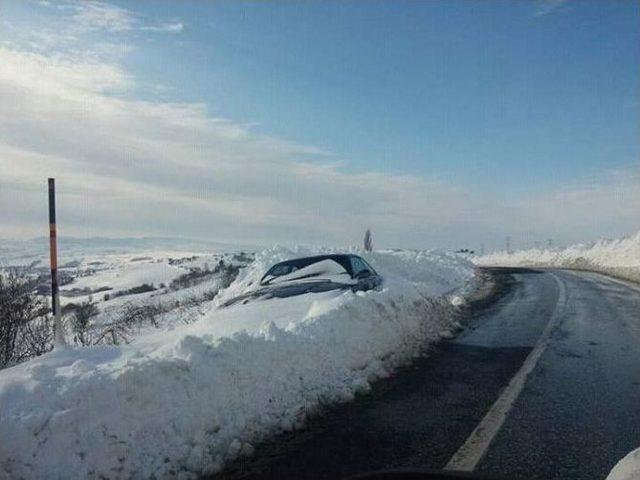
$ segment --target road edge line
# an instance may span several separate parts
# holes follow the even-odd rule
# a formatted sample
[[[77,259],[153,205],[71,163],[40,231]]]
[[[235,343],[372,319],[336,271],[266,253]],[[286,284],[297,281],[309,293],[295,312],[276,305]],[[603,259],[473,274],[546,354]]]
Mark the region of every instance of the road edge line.
[[[443,469],[469,472],[474,470],[477,465],[482,459],[491,443],[503,424],[515,401],[521,392],[528,376],[533,370],[549,343],[551,334],[562,318],[560,314],[560,306],[566,306],[566,288],[564,284],[554,273],[550,273],[559,285],[559,293],[558,300],[550,319],[538,340],[518,371],[511,379],[506,387],[481,421],[467,438],[463,444],[451,458]]]

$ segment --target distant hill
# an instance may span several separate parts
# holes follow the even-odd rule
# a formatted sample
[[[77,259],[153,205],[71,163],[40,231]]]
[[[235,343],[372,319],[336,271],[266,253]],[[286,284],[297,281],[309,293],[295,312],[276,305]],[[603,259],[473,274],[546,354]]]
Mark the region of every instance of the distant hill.
[[[256,246],[180,238],[160,237],[120,238],[94,237],[87,238],[69,237],[59,237],[58,242],[58,251],[61,262],[70,260],[75,257],[89,254],[130,253],[156,250],[199,252],[219,252],[252,251],[260,248]],[[49,239],[45,237],[36,237],[27,240],[0,239],[0,265],[22,264],[34,261],[48,259],[49,251]]]

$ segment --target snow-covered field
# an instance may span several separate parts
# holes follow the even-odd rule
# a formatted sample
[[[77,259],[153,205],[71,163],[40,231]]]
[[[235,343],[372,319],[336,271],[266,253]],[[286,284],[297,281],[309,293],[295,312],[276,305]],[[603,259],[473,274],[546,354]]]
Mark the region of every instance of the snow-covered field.
[[[474,259],[476,264],[490,266],[520,266],[543,267],[558,267],[591,270],[608,274],[635,281],[640,281],[640,232],[628,238],[610,240],[602,240],[590,245],[580,244],[557,250],[545,249],[536,249],[524,250],[511,253],[499,252]]]
[[[127,345],[62,348],[0,372],[0,476],[15,478],[188,478],[220,470],[226,461],[254,452],[254,444],[269,435],[303,426],[305,418],[326,404],[351,400],[356,393],[368,391],[373,380],[388,376],[393,369],[423,352],[426,345],[458,329],[455,304],[475,287],[474,266],[457,255],[434,252],[402,251],[378,251],[364,256],[385,279],[383,291],[360,293],[335,291],[217,308],[223,301],[253,288],[266,270],[275,262],[314,253],[318,250],[276,248],[259,253],[250,265],[241,270],[236,280],[212,300],[201,305],[197,322],[145,331]],[[94,287],[123,280],[110,272],[98,280],[83,280],[83,286]],[[163,269],[149,274],[166,282],[172,276]]]
[[[212,253],[209,248],[193,251],[155,249],[146,251],[140,249],[139,242],[126,241],[93,241],[81,242],[76,239],[72,246],[61,250],[58,272],[60,284],[60,300],[66,324],[66,336],[72,343],[74,336],[71,326],[74,308],[89,301],[97,306],[99,313],[91,319],[87,340],[95,340],[108,325],[122,320],[125,315],[142,314],[147,307],[147,321],[138,321],[128,327],[127,336],[118,339],[127,342],[129,338],[158,328],[170,328],[176,324],[190,323],[201,316],[208,306],[205,304],[234,278],[235,273],[226,270],[245,266],[254,256],[245,252],[227,253]],[[0,242],[0,274],[16,270],[23,276],[33,279],[41,297],[48,302],[50,297],[50,274],[48,258],[44,258],[37,239],[27,242],[25,249],[14,242]]]
[[[208,301],[224,286],[224,272],[215,272],[216,265],[222,261],[224,265],[241,267],[251,260],[251,256],[221,253],[209,254],[186,252],[151,252],[144,254],[123,254],[99,256],[93,255],[74,262],[74,280],[61,288],[61,303],[63,307],[92,299],[100,307],[100,312],[93,320],[93,330],[97,331],[131,307],[154,307],[157,311],[153,321],[159,325],[137,325],[135,335],[161,327],[166,329],[178,324],[190,323],[212,307]],[[133,294],[130,290],[147,284],[152,290]],[[196,278],[184,279],[195,271],[200,274]]]
[[[131,255],[109,255],[89,263],[100,263],[94,266],[96,273],[78,278],[67,287],[62,288],[63,292],[72,288],[85,288],[96,289],[104,286],[108,286],[116,291],[122,290],[146,283],[158,285],[163,282],[167,284],[185,272],[184,268],[168,264],[163,256],[155,255],[137,256]]]
[[[235,251],[244,249],[255,250],[254,247],[182,239],[178,238],[79,238],[60,236],[58,240],[59,261],[60,265],[79,259],[86,259],[93,256],[98,257],[104,257],[122,255],[143,256],[151,252],[167,252],[180,253],[189,252],[204,253],[219,253]],[[46,266],[49,260],[49,237],[35,237],[37,238],[18,240],[0,239],[0,266],[22,265],[37,261]]]

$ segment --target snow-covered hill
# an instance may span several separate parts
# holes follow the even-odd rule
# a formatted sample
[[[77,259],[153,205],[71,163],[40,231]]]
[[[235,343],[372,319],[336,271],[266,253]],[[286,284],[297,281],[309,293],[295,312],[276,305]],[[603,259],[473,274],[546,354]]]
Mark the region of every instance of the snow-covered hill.
[[[636,281],[640,281],[640,232],[628,238],[610,240],[601,240],[591,245],[578,244],[567,248],[558,250],[544,249],[534,249],[518,251],[513,253],[500,252],[476,258],[475,262],[480,265],[495,266],[521,266],[544,267],[558,267],[591,270],[609,274]]]
[[[180,238],[160,238],[156,237],[142,238],[104,238],[100,237],[88,238],[79,238],[64,236],[58,236],[58,247],[60,264],[79,258],[96,255],[101,256],[164,251],[165,252],[226,252],[244,249],[255,249],[255,246],[243,246],[218,242],[186,239]],[[0,266],[19,265],[39,260],[46,265],[49,259],[49,237],[36,237],[31,239],[13,240],[0,238]]]
[[[438,252],[378,251],[365,257],[385,278],[385,290],[375,293],[330,292],[217,308],[223,300],[253,287],[267,268],[278,261],[314,253],[318,250],[276,248],[259,253],[252,264],[240,272],[237,280],[204,308],[202,317],[194,323],[143,334],[127,345],[59,349],[0,373],[0,476],[19,478],[189,478],[221,469],[227,460],[253,453],[253,444],[268,435],[298,427],[323,404],[351,400],[356,393],[368,391],[373,380],[387,376],[392,369],[419,354],[427,344],[458,329],[455,304],[472,289],[475,280],[473,264],[457,256]]]

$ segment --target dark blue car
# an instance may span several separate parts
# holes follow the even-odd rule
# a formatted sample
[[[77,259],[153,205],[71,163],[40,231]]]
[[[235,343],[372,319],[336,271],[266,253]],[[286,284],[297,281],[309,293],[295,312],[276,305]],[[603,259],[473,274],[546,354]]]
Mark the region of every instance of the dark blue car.
[[[326,254],[289,260],[275,264],[268,270],[262,278],[258,289],[227,301],[221,306],[226,306],[256,298],[266,299],[275,297],[282,298],[309,293],[315,293],[333,290],[342,290],[363,291],[380,288],[384,280],[361,256],[350,254]]]

